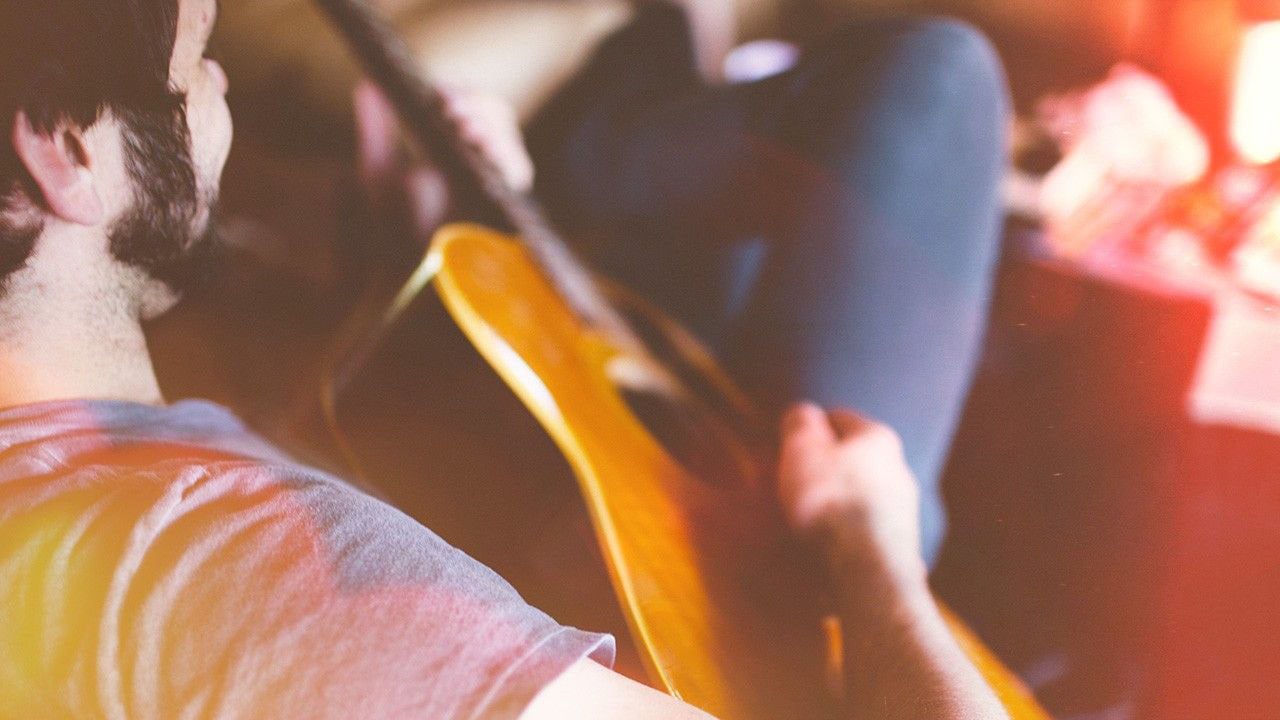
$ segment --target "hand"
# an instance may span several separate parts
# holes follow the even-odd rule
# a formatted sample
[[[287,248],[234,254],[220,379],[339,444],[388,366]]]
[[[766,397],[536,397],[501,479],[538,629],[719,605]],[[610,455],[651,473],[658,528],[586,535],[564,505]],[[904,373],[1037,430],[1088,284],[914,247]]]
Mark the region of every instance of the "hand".
[[[857,543],[892,560],[895,567],[924,568],[920,553],[919,490],[904,458],[901,442],[893,430],[850,411],[837,410],[827,413],[810,403],[793,407],[784,417],[779,470],[779,494],[787,520],[797,534],[809,537],[827,536],[838,530],[843,538],[855,537]]]
[[[426,237],[446,219],[452,203],[446,179],[436,167],[428,163],[410,166],[401,152],[399,124],[394,108],[378,87],[366,79],[357,86],[354,95],[359,177],[376,211],[405,220],[416,237]],[[499,97],[454,89],[442,91],[448,113],[458,124],[465,139],[480,148],[503,174],[511,187],[522,192],[531,189],[534,175],[533,164],[525,148],[515,110]]]

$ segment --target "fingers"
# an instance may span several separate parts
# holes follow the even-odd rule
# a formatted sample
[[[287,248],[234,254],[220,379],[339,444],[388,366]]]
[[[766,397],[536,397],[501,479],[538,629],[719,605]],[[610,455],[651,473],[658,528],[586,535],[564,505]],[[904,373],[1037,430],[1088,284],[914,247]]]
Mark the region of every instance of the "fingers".
[[[838,437],[844,439],[859,435],[876,426],[875,422],[853,411],[845,409],[836,409],[828,412],[828,418]]]
[[[824,411],[814,404],[796,404],[784,415],[781,432],[780,461],[784,467],[802,468],[816,461],[835,445],[836,437]]]
[[[863,446],[875,446],[879,451],[902,453],[902,445],[900,437],[893,428],[850,410],[838,409],[830,411],[829,416],[830,421],[835,430],[839,442],[846,444],[856,443]]]
[[[806,403],[795,405],[784,415],[778,465],[780,490],[784,496],[791,496],[812,477],[821,473],[821,469],[830,462],[830,457],[836,446],[836,435],[823,410],[815,405]]]
[[[801,403],[793,406],[784,414],[781,429],[783,448],[834,443],[836,436],[824,410],[810,403]]]
[[[836,441],[834,431],[827,419],[824,411],[812,404],[800,404],[793,407],[784,415],[781,432],[781,442],[778,466],[778,492],[784,514],[792,528],[802,531],[811,526],[814,518],[820,514],[818,509],[822,504],[824,494],[811,490],[825,476]]]
[[[854,411],[843,409],[825,411],[815,404],[805,402],[792,406],[783,417],[782,430],[784,439],[794,434],[801,438],[810,437],[841,441],[867,436],[876,436],[883,435],[897,437],[889,427],[868,418]]]
[[[853,528],[886,552],[908,558],[918,557],[919,529],[918,490],[903,455],[901,441],[892,429],[849,410],[824,411],[815,405],[805,403],[794,407],[784,415],[778,471],[778,496],[785,519],[800,536],[817,537],[836,525]]]
[[[370,80],[364,79],[357,84],[353,94],[357,149],[357,174],[375,212],[390,219],[393,224],[408,223],[402,226],[411,233],[415,242],[424,241],[444,220],[449,210],[451,199],[447,182],[437,169],[428,162],[412,165],[403,149],[398,113],[381,89]]]
[[[395,107],[375,84],[366,79],[357,84],[353,97],[358,153],[357,172],[375,212],[393,218],[395,222],[407,222],[406,228],[417,238],[426,238],[447,218],[451,205],[451,197],[446,179],[428,158],[414,165],[402,150],[399,121]],[[443,90],[445,111],[452,118],[464,140],[486,155],[501,173],[510,187],[519,191],[531,190],[534,175],[533,164],[525,148],[514,109],[499,97],[470,92]]]
[[[802,403],[794,406],[785,414],[782,423],[782,458],[814,457],[826,450],[841,448],[890,455],[902,455],[901,439],[893,429],[851,410],[841,409],[826,411],[811,403]]]
[[[411,227],[422,243],[428,242],[432,233],[444,220],[448,213],[451,200],[451,196],[447,182],[442,174],[429,167],[418,167],[407,173],[404,178],[404,187],[410,199],[409,208]]]
[[[783,416],[782,427],[784,434],[802,429],[811,424],[815,424],[824,417],[823,412],[818,406],[807,402],[802,402],[791,406]]]
[[[368,187],[384,189],[393,182],[399,170],[398,141],[399,143],[398,122],[394,108],[379,88],[366,78],[357,84],[353,96],[358,156],[358,170],[362,179]]]
[[[481,150],[502,173],[509,186],[521,192],[530,190],[533,184],[534,168],[524,143],[515,109],[499,96],[447,88],[441,92],[445,101],[446,111],[454,121],[465,140]]]

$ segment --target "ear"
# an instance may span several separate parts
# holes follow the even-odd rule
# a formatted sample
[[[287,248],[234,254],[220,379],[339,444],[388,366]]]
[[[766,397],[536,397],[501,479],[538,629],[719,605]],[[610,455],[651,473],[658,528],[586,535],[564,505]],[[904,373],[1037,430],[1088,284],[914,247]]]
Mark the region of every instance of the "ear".
[[[69,222],[89,226],[100,224],[104,218],[104,204],[95,186],[88,149],[81,130],[71,125],[61,125],[48,134],[36,131],[25,112],[19,112],[15,118],[12,142],[16,153],[40,189],[46,206],[52,213]]]

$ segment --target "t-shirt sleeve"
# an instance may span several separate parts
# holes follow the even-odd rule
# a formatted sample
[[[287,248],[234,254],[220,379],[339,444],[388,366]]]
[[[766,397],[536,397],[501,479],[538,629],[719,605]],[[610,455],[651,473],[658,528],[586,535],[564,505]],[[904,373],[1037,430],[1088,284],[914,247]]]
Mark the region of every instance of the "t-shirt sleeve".
[[[612,638],[562,626],[524,602],[509,584],[402,513],[339,482],[290,467],[265,468],[259,465],[213,468],[158,510],[135,536],[127,577],[106,616],[114,625],[118,676],[103,678],[129,718],[227,717],[246,718],[418,718],[431,720],[517,717],[538,691],[574,663],[587,657],[610,666],[615,651]]]

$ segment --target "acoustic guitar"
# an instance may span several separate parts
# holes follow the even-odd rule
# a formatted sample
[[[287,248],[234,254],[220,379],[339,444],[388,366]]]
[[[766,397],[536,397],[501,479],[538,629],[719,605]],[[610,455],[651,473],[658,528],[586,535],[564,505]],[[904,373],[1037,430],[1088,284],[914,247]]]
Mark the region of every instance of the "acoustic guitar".
[[[459,327],[552,437],[575,472],[620,603],[654,685],[725,720],[834,718],[839,706],[839,627],[822,609],[823,577],[792,544],[776,504],[770,481],[772,429],[691,335],[641,300],[590,273],[553,229],[532,199],[511,189],[483,154],[467,143],[444,111],[441,95],[422,78],[408,49],[363,0],[318,0],[395,106],[409,132],[453,178],[458,193],[486,199],[481,215],[512,232],[459,223],[440,230],[414,272],[384,308],[354,322],[327,368],[320,398],[336,439],[343,440],[335,409],[339,395],[417,296],[432,285]],[[1047,718],[1017,679],[957,619],[948,616],[954,634],[1017,719]]]

